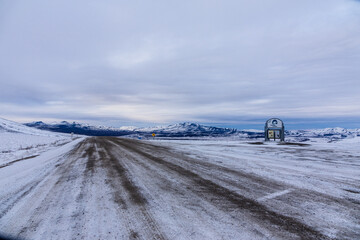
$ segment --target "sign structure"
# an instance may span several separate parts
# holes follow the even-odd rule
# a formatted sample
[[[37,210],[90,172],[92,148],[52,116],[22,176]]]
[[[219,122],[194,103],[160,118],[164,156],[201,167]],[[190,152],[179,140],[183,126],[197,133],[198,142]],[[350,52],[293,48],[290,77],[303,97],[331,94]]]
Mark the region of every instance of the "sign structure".
[[[272,138],[275,142],[276,139],[280,139],[280,141],[284,141],[285,139],[285,130],[284,126],[283,121],[277,118],[272,118],[268,120],[267,120],[265,124],[265,141],[270,141]]]

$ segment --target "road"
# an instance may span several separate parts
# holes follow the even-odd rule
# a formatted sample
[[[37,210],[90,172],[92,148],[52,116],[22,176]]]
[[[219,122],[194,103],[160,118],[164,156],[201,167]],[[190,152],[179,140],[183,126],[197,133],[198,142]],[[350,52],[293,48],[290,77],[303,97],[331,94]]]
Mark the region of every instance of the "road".
[[[327,215],[316,216],[314,209],[299,208],[300,203],[309,202],[325,210],[330,218],[337,214],[351,223],[359,222],[359,203],[304,189],[299,189],[282,182],[227,167],[218,162],[202,161],[174,148],[154,144],[150,142],[110,137],[92,137],[80,141],[72,147],[63,146],[58,152],[48,156],[41,156],[16,162],[0,169],[0,232],[20,239],[334,239],[354,239],[360,236],[359,230],[346,222],[341,226],[329,219],[323,219]]]

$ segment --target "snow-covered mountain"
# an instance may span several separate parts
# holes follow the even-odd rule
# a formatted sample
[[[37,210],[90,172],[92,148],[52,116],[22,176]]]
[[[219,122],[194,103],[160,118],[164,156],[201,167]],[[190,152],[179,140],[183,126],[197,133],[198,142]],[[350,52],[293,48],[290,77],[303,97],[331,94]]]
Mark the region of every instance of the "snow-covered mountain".
[[[26,123],[27,126],[45,130],[49,130],[54,132],[71,133],[93,136],[123,136],[127,135],[146,136],[151,136],[152,133],[155,133],[157,137],[231,137],[241,139],[260,139],[264,137],[264,132],[261,130],[241,130],[229,128],[225,128],[206,126],[200,124],[187,122],[164,126],[152,127],[146,128],[126,127],[114,128],[102,126],[92,126],[87,124],[83,124],[75,122],[68,122],[64,121],[59,123],[53,123],[49,124],[41,122]],[[324,129],[300,130],[286,130],[286,139],[300,141],[309,141],[310,139],[321,138],[329,140],[336,140],[360,136],[360,129],[330,128],[326,128]]]
[[[337,127],[335,128],[314,129],[308,130],[292,130],[286,131],[286,137],[291,138],[296,138],[297,140],[304,141],[308,141],[309,139],[320,138],[324,138],[330,140],[336,140],[348,138],[352,138],[358,136],[360,136],[360,129],[348,129]]]
[[[71,122],[64,121],[57,123],[52,123],[48,124],[41,121],[37,121],[39,122],[25,123],[26,126],[49,131],[67,133],[71,133],[92,136],[120,136],[132,134],[134,132],[131,130],[118,128],[114,128],[102,126],[92,126],[87,124],[83,124],[75,122],[69,123]]]
[[[77,123],[75,122],[71,123],[64,121],[57,123],[48,124],[41,122],[34,122],[25,124],[26,126],[44,130],[47,130],[57,132],[81,134],[85,135],[96,136],[120,136],[136,134],[141,136],[145,136],[150,135],[154,133],[159,137],[186,137],[219,136],[227,136],[232,135],[239,132],[235,129],[225,128],[220,128],[216,127],[206,126],[194,123],[182,123],[165,126],[154,127],[146,128],[126,127],[114,128],[101,126],[97,127],[84,124]]]
[[[184,122],[186,123],[180,123],[167,126],[154,127],[148,128],[139,128],[134,130],[139,134],[143,134],[154,133],[159,137],[194,137],[213,136],[211,137],[220,136],[227,136],[235,134],[238,131],[235,129],[214,127],[202,125],[195,123]]]

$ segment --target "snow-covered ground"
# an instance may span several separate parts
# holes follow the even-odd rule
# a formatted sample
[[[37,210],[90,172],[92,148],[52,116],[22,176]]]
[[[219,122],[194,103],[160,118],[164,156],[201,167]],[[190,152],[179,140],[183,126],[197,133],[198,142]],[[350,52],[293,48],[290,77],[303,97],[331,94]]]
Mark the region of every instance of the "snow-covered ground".
[[[218,162],[230,168],[237,169],[256,175],[268,177],[298,187],[309,189],[334,196],[354,199],[360,203],[360,137],[355,137],[333,142],[328,142],[327,140],[317,139],[312,142],[306,143],[295,143],[291,142],[283,144],[278,142],[248,141],[228,141],[224,140],[220,141],[212,140],[205,141],[177,140],[167,140],[153,141],[158,145],[172,147],[187,152],[189,156],[200,159],[206,159],[206,161]]]
[[[277,142],[221,141],[183,141],[179,140],[167,141],[153,141],[158,145],[168,147],[182,151],[189,157],[205,164],[211,163],[238,172],[246,173],[252,176],[276,182],[288,187],[263,196],[252,196],[258,201],[272,209],[279,208],[288,209],[283,212],[289,215],[293,214],[297,215],[311,226],[316,227],[328,236],[337,239],[360,239],[360,137],[354,137],[335,142],[322,141],[322,139],[315,140],[310,144],[295,144],[289,143],[281,144]],[[290,201],[298,204],[295,208],[286,206]],[[226,186],[236,192],[241,193],[238,189],[230,186]],[[240,179],[230,179],[234,181],[244,182]],[[305,198],[301,200],[294,200],[300,196]],[[349,203],[353,204],[352,209],[348,209]],[[308,192],[313,197],[305,197]],[[252,195],[250,190],[248,196]]]
[[[72,140],[71,135],[67,134],[55,133],[47,131],[44,131],[33,128],[28,127],[18,123],[0,118],[0,166],[19,159],[27,158],[38,155],[43,152],[56,147],[64,144]]]

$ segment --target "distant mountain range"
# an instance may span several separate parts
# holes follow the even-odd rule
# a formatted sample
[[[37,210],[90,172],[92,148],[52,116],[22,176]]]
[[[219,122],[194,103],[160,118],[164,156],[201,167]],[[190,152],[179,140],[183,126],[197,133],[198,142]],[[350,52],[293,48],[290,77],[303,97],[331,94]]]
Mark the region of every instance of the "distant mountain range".
[[[355,137],[360,136],[360,129],[348,129],[337,127],[335,128],[314,129],[308,130],[293,130],[285,131],[286,138],[294,138],[298,141],[307,141],[314,138],[323,138],[331,140],[336,140]]]
[[[83,124],[75,122],[70,123],[66,121],[64,121],[57,123],[50,123],[52,124],[45,123],[41,121],[36,121],[38,122],[25,123],[26,126],[36,128],[38,129],[64,133],[71,133],[83,135],[94,136],[121,136],[128,135],[133,133],[133,131],[129,130],[123,130],[119,128],[113,128],[101,126],[92,126],[87,124]]]
[[[127,127],[116,128],[101,126],[96,127],[91,125],[72,122],[63,121],[59,123],[48,124],[40,121],[25,124],[26,126],[33,127],[38,129],[64,133],[71,133],[92,136],[122,136],[129,135],[141,137],[151,137],[152,133],[156,133],[156,137],[170,137],[174,138],[195,137],[231,137],[245,139],[263,138],[264,134],[262,130],[241,130],[230,128],[222,128],[202,125],[195,123],[191,123],[187,122],[165,126],[145,128]],[[295,139],[298,141],[308,141],[314,138],[325,138],[329,140],[336,140],[351,137],[360,136],[360,129],[329,128],[324,129],[304,130],[286,130],[286,139]]]
[[[199,124],[193,123],[182,123],[166,126],[146,128],[126,127],[116,128],[100,126],[97,127],[84,124],[77,123],[75,122],[71,123],[64,121],[58,123],[48,124],[40,121],[38,122],[27,123],[24,125],[32,127],[43,130],[47,130],[56,132],[69,133],[79,134],[91,136],[123,136],[128,135],[151,136],[154,132],[157,137],[202,137],[207,136],[212,137],[221,136],[223,137],[232,135],[239,132],[238,130],[229,128],[221,128],[208,126],[204,126]]]

